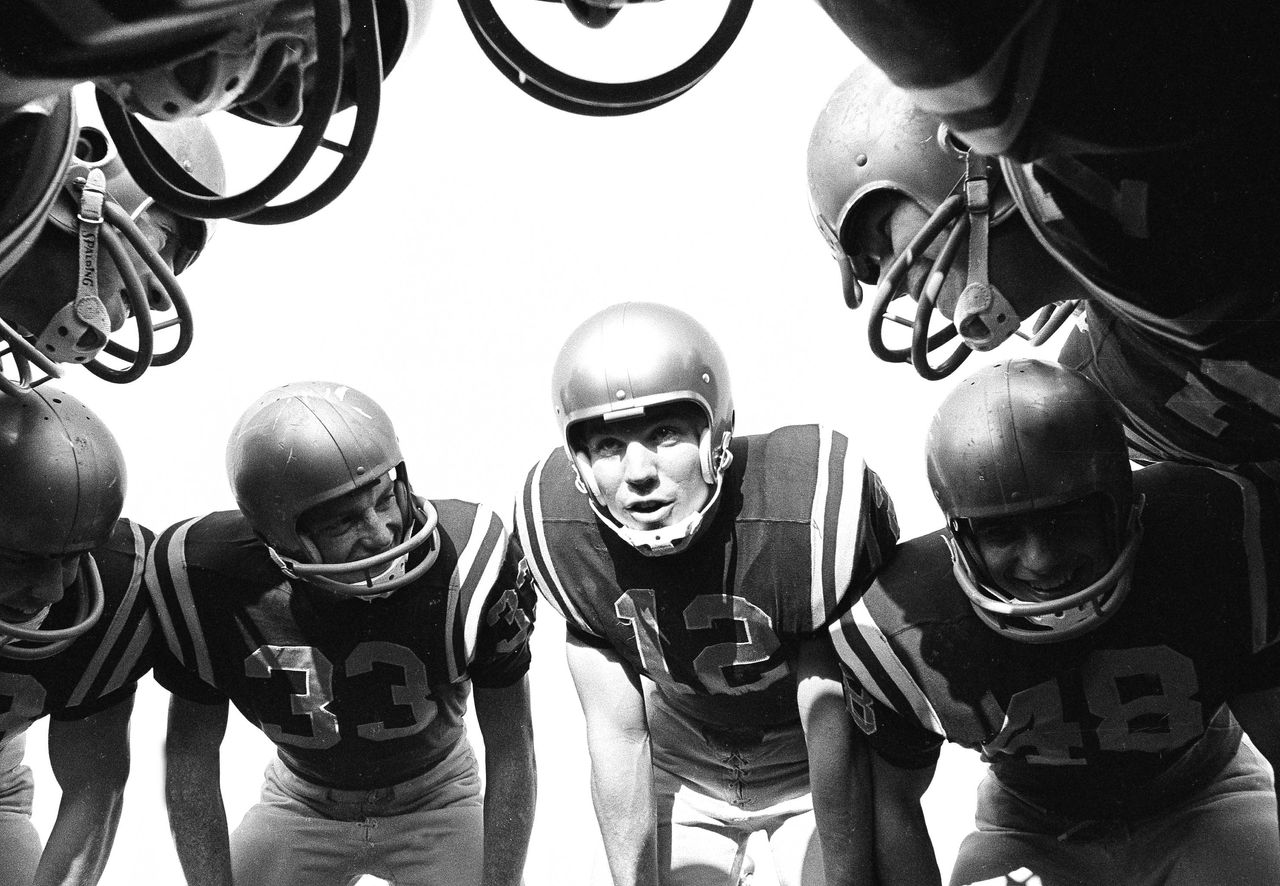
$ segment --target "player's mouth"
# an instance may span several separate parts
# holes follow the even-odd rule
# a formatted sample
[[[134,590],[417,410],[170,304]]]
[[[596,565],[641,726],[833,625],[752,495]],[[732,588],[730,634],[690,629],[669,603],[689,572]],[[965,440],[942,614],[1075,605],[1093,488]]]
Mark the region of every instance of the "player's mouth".
[[[1032,581],[1023,579],[1019,582],[1027,595],[1038,601],[1049,601],[1061,598],[1081,588],[1077,580],[1079,570],[1073,570],[1060,577],[1042,579]]]
[[[674,502],[663,500],[643,500],[628,504],[623,508],[629,516],[638,522],[649,524],[661,521],[666,518],[674,507]]]

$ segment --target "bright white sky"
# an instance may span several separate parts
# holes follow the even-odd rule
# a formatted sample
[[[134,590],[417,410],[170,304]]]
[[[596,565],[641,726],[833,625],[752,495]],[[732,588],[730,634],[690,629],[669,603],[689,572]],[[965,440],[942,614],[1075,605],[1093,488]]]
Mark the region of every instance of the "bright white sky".
[[[668,301],[700,318],[724,346],[732,371],[740,434],[821,419],[844,428],[884,478],[897,503],[905,537],[933,529],[941,522],[923,479],[922,439],[929,416],[948,385],[920,381],[908,368],[877,363],[865,348],[866,316],[843,307],[836,268],[808,213],[804,154],[813,120],[860,56],[813,3],[758,1],[737,44],[704,82],[663,108],[619,120],[574,117],[529,100],[489,66],[452,3],[437,4],[423,40],[387,81],[381,127],[368,163],[346,195],[312,219],[275,229],[221,222],[207,251],[182,280],[198,316],[195,344],[183,361],[117,388],[73,367],[61,384],[96,409],[119,437],[131,470],[126,514],[157,530],[187,516],[232,506],[223,471],[223,443],[238,414],[263,390],[287,381],[321,378],[345,382],[377,398],[395,420],[417,492],[488,502],[505,514],[527,468],[557,442],[548,379],[559,344],[579,321],[606,304],[633,299]],[[562,624],[543,606],[534,645],[533,683],[541,797],[527,872],[528,886],[575,886],[586,881],[598,837],[590,807],[580,711],[562,660]],[[160,762],[167,695],[147,678],[132,725],[134,764],[122,826],[103,884],[181,882],[163,811]],[[944,875],[972,818],[976,756],[949,750],[927,801]],[[234,712],[223,754],[224,790],[232,826],[256,797],[270,744]],[[284,153],[274,134],[235,121],[218,121],[233,187],[248,184],[254,170]],[[37,823],[46,834],[58,806],[39,726],[32,730],[27,759],[37,771]],[[639,21],[675,22],[668,3],[624,9],[605,36]],[[581,41],[593,38],[557,4],[520,2]],[[657,28],[639,39],[663,40]]]

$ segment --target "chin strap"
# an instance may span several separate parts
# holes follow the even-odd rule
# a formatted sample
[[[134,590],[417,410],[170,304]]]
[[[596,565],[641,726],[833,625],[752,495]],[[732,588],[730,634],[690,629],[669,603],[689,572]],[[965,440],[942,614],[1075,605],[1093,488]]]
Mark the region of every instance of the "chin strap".
[[[56,362],[82,363],[96,356],[106,342],[111,332],[111,321],[99,294],[99,269],[100,265],[99,234],[103,223],[106,184],[103,170],[96,168],[89,171],[80,194],[76,233],[79,258],[76,296],[59,310],[40,333],[36,342],[38,348]]]
[[[628,544],[644,555],[654,557],[670,555],[684,550],[699,535],[702,528],[713,520],[718,507],[723,486],[723,473],[714,485],[711,496],[706,504],[696,512],[673,524],[650,530],[639,530],[623,525],[598,503],[594,495],[588,495],[588,499],[598,518]]]
[[[1043,601],[1019,600],[981,579],[959,540],[948,532],[944,538],[951,553],[954,575],[977,615],[988,627],[1022,642],[1035,643],[1059,642],[1096,629],[1113,616],[1129,593],[1133,570],[1143,535],[1141,516],[1145,503],[1144,496],[1137,496],[1132,508],[1128,524],[1128,538],[1113,564],[1103,576],[1085,588],[1058,599]]]

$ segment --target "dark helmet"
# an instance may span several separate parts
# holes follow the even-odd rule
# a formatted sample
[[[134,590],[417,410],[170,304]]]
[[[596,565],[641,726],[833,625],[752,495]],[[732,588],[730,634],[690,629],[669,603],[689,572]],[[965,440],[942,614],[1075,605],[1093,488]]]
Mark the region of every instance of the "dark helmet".
[[[1118,407],[1107,393],[1079,372],[1041,361],[1020,359],[990,365],[959,382],[934,414],[926,440],[929,485],[951,528],[956,575],[979,616],[994,629],[1031,642],[1055,641],[1090,630],[1112,614],[1126,593],[1141,534],[1126,440]],[[1096,497],[1103,501],[1117,557],[1108,574],[1090,586],[1067,597],[1045,602],[1015,601],[987,581],[969,529],[971,520],[1022,515]]]

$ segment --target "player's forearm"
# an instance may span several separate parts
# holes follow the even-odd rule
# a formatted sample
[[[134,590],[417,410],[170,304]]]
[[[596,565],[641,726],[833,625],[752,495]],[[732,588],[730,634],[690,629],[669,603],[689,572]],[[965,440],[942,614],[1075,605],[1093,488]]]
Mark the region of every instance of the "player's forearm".
[[[80,791],[63,793],[56,821],[41,856],[34,886],[54,886],[58,884],[76,884],[80,886],[91,886],[99,881],[106,863],[119,821],[123,799],[123,781],[117,785],[95,785]]]
[[[219,782],[219,767],[216,762],[184,763],[181,758],[169,757],[166,775],[166,798],[170,827],[181,866],[189,886],[231,886],[231,875],[228,828]]]
[[[816,822],[822,848],[827,886],[850,886],[873,883],[875,867],[871,779],[866,742],[853,723],[844,702],[843,690],[833,656],[823,644],[815,643],[802,648],[797,687],[797,702],[808,750],[811,788]]]
[[[624,753],[598,755],[596,747],[592,747],[592,798],[613,880],[615,886],[657,886],[656,818],[648,740],[635,744],[623,742]]]
[[[536,801],[536,769],[531,742],[527,747],[514,749],[503,755],[486,756],[486,788],[484,806],[484,835],[483,886],[520,886],[533,824]]]
[[[932,766],[914,770],[898,768],[872,753],[869,757],[875,793],[875,847],[878,882],[884,886],[924,886],[941,883],[940,871],[919,799],[931,781],[934,770]]]
[[[819,752],[810,746],[811,783],[815,818],[822,848],[827,886],[867,886],[874,883],[875,859],[869,778],[864,754]]]

